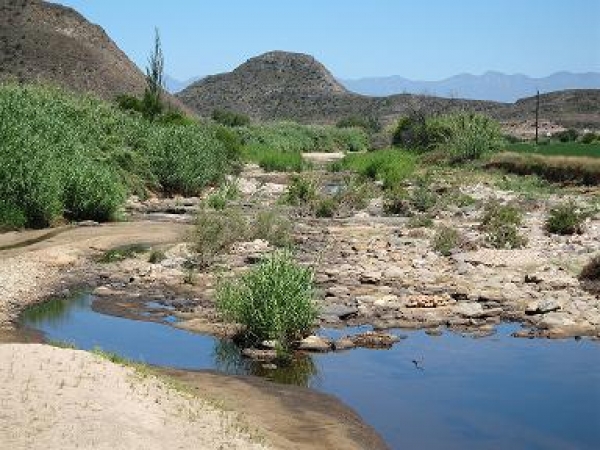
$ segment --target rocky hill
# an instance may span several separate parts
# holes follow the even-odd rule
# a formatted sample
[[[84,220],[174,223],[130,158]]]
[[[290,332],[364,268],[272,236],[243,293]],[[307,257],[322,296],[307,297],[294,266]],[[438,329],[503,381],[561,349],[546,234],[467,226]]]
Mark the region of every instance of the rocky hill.
[[[383,123],[388,123],[412,109],[422,109],[440,112],[463,110],[482,112],[504,121],[520,121],[532,119],[535,108],[535,99],[525,99],[513,104],[485,101],[443,98],[430,96],[405,94],[382,97],[372,97],[352,93],[339,83],[325,67],[309,55],[276,51],[253,58],[229,73],[207,77],[194,83],[176,95],[185,104],[202,116],[208,116],[215,108],[223,108],[247,114],[256,120],[293,120],[309,123],[334,123],[342,118],[355,115],[378,117]],[[574,90],[542,95],[542,119],[570,126],[589,126],[600,121],[600,90]]]
[[[37,0],[0,0],[0,79],[12,79],[21,82],[33,82],[40,81],[57,85],[79,92],[89,92],[110,100],[121,93],[139,94],[143,92],[145,85],[144,75],[115,44],[102,28],[89,22],[73,9]]]

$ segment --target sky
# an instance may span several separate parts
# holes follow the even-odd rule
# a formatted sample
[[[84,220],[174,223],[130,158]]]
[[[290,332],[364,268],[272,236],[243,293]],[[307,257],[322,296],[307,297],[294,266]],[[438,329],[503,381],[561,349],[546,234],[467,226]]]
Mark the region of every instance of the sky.
[[[273,50],[284,50],[311,54],[327,66],[336,77],[348,79],[375,76],[399,75],[416,80],[437,80],[461,73],[481,74],[489,70],[540,77],[559,71],[584,72],[600,72],[600,0],[150,0],[57,0],[53,2],[75,8],[89,20],[103,27],[120,48],[140,67],[145,67],[152,46],[155,26],[160,30],[166,62],[166,73],[179,80],[230,71],[251,57]]]

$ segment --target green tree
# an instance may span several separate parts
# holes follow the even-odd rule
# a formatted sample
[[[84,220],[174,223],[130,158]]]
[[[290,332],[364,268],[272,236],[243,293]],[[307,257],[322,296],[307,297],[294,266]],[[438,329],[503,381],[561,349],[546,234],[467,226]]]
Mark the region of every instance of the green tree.
[[[162,95],[164,88],[164,56],[162,51],[162,47],[159,30],[155,28],[155,36],[154,49],[149,58],[148,66],[146,68],[146,87],[143,99],[143,113],[148,119],[153,120],[163,112],[164,108],[162,100]]]

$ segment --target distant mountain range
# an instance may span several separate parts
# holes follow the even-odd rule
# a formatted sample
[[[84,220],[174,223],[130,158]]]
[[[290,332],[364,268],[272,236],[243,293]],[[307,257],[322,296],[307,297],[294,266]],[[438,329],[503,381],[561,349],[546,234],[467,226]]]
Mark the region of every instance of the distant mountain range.
[[[204,77],[199,76],[191,78],[185,81],[181,81],[175,78],[170,76],[167,74],[164,80],[165,87],[168,92],[174,94],[181,91],[196,81],[197,81]]]
[[[403,93],[416,94],[425,94],[439,97],[494,101],[512,103],[522,98],[534,96],[537,90],[543,93],[571,89],[600,89],[600,73],[581,73],[559,72],[543,78],[535,78],[520,74],[510,75],[490,71],[480,75],[462,74],[438,81],[416,81],[397,76],[365,78],[353,80],[339,80],[349,90],[364,95],[381,97]]]

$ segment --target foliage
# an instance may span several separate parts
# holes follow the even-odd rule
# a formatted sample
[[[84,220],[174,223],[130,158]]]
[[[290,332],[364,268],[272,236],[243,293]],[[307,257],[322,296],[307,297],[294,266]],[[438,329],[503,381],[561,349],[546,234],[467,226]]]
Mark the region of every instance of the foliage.
[[[366,117],[362,116],[349,116],[339,120],[336,125],[339,128],[360,128],[369,133],[377,133],[382,130],[382,126],[378,118],[374,116],[370,116]]]
[[[293,224],[289,219],[282,211],[274,210],[260,211],[254,220],[251,227],[254,239],[262,239],[277,247],[290,247],[293,242],[292,232],[293,230]]]
[[[589,215],[589,213],[580,210],[574,202],[570,201],[552,208],[547,216],[545,225],[548,232],[553,234],[570,235],[583,232],[583,226],[586,219]]]
[[[434,223],[432,218],[428,215],[424,214],[418,214],[411,217],[406,225],[410,228],[428,228],[432,227]]]
[[[508,153],[509,152],[496,155],[487,162],[486,166],[492,168],[497,168],[512,173],[520,175],[536,175],[550,182],[586,185],[600,185],[600,159],[591,157],[559,156],[546,156],[530,154]]]
[[[368,137],[363,130],[355,128],[339,128],[328,126],[302,125],[291,122],[264,124],[245,127],[240,127],[236,129],[243,145],[252,147],[267,148],[279,152],[334,152],[338,151],[349,152],[367,150],[369,144]]]
[[[232,181],[228,181],[223,183],[216,192],[214,192],[208,197],[206,202],[208,206],[216,210],[223,210],[227,206],[228,202],[237,199],[239,196],[239,189],[236,183]]]
[[[457,248],[460,243],[460,236],[459,232],[455,229],[450,227],[442,226],[438,228],[434,237],[433,246],[434,250],[444,256],[450,256],[453,249]]]
[[[390,189],[385,192],[383,203],[383,210],[386,215],[400,215],[402,216],[409,215],[411,211],[409,196],[408,192],[403,188],[398,187],[394,189]]]
[[[149,120],[153,120],[163,112],[164,108],[162,97],[164,86],[164,59],[160,37],[158,30],[156,28],[155,33],[154,49],[149,58],[148,65],[146,69],[146,88],[141,102],[143,115]]]
[[[117,262],[136,257],[139,254],[147,252],[150,248],[146,245],[140,244],[132,244],[130,245],[122,246],[106,251],[98,260],[98,262],[103,263],[112,263]]]
[[[344,168],[355,171],[361,176],[368,179],[382,181],[385,189],[391,189],[398,185],[407,178],[414,172],[416,165],[416,156],[410,153],[403,151],[390,149],[371,152],[369,153],[348,155],[341,161]]]
[[[150,123],[139,115],[123,113],[111,105],[90,97],[72,95],[56,89],[37,86],[0,85],[0,210],[0,224],[11,226],[45,227],[59,222],[64,218],[79,220],[109,220],[114,217],[129,191],[143,196],[147,189],[163,189],[169,193],[196,194],[207,185],[218,182],[230,169],[235,161],[235,150],[230,148],[230,144],[219,139],[219,128],[199,123],[182,126],[161,124],[157,121]]]
[[[204,210],[199,212],[196,221],[194,237],[195,248],[200,266],[205,267],[209,266],[217,256],[226,251],[236,242],[243,241],[248,233],[248,223],[242,213],[237,209],[230,208],[223,211],[210,211]]]
[[[281,172],[301,172],[310,166],[304,159],[301,153],[295,151],[291,152],[282,152],[263,145],[250,145],[244,148],[244,155],[247,160],[255,162],[264,170],[268,172],[276,171]]]
[[[160,250],[153,250],[150,254],[148,259],[149,263],[153,264],[157,264],[165,260],[167,257],[164,251]]]
[[[416,185],[411,193],[410,200],[411,204],[416,211],[421,212],[426,212],[432,209],[438,203],[438,196],[433,189],[427,178],[417,178]]]
[[[594,136],[593,132],[584,135],[580,142],[569,142],[551,141],[544,145],[535,145],[535,143],[527,142],[513,144],[505,146],[506,151],[520,153],[527,153],[550,156],[569,156],[573,157],[578,156],[596,158],[600,158],[600,142],[587,136]]]
[[[246,126],[250,124],[250,119],[247,115],[240,113],[223,109],[215,109],[212,113],[211,117],[215,121],[225,126],[232,127],[237,127]]]
[[[314,211],[317,218],[329,218],[334,217],[338,208],[338,203],[333,198],[329,197],[319,198],[314,207]]]
[[[493,248],[502,249],[522,248],[527,242],[526,238],[519,233],[519,228],[522,223],[522,216],[519,210],[515,207],[511,205],[503,205],[496,201],[492,201],[485,207],[483,216],[481,220],[481,229],[486,233],[486,240]]]
[[[581,137],[580,142],[583,144],[588,145],[600,140],[600,135],[597,134],[592,132],[587,132],[589,133],[586,133]]]
[[[282,199],[284,203],[293,206],[302,206],[310,203],[317,198],[317,188],[315,180],[307,177],[297,176],[293,176],[284,194]]]
[[[440,144],[446,141],[451,131],[443,126],[444,122],[435,121],[430,117],[419,111],[411,111],[410,115],[400,118],[392,135],[392,142],[393,146],[419,151],[429,151],[434,149]]]
[[[552,136],[554,138],[564,143],[567,142],[575,142],[579,136],[579,132],[577,130],[573,129],[566,129],[566,130],[556,133]]]
[[[228,320],[244,325],[247,339],[252,343],[275,339],[286,349],[292,342],[305,336],[309,333],[317,316],[317,311],[313,301],[313,270],[299,266],[288,252],[277,252],[248,272],[232,280],[222,280],[217,287],[217,307],[221,314]]]

